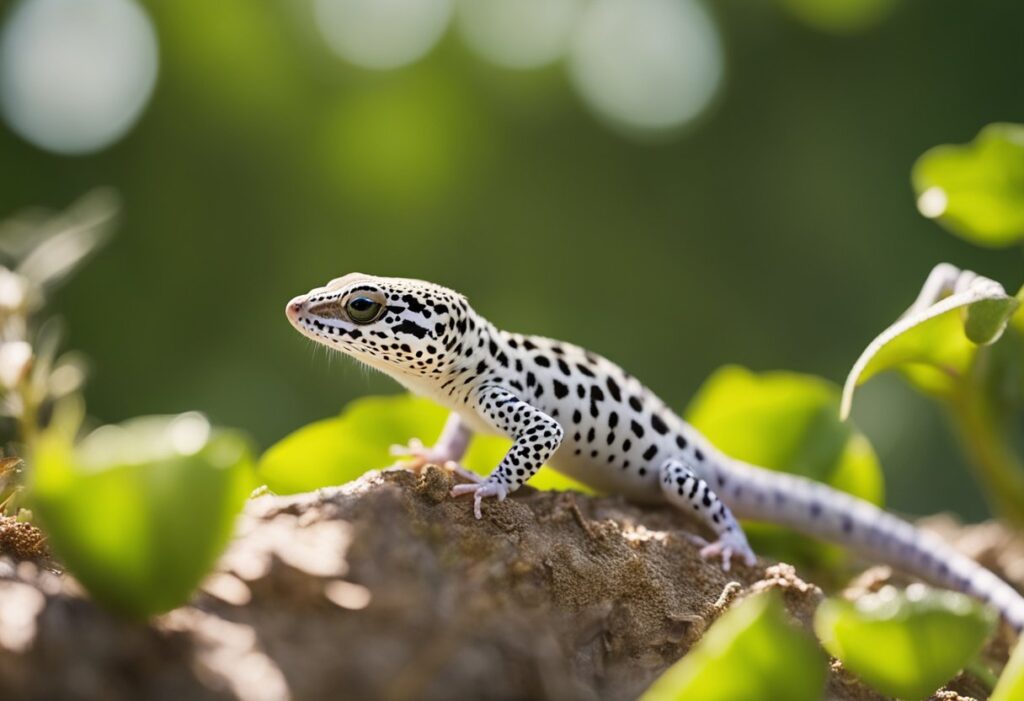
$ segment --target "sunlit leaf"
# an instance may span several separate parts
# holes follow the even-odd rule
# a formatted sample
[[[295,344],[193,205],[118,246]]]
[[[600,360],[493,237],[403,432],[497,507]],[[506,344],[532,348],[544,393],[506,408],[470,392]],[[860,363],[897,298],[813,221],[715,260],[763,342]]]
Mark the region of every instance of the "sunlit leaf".
[[[48,430],[35,445],[30,476],[31,504],[57,555],[95,599],[115,611],[137,618],[169,609],[184,602],[214,562],[231,535],[235,517],[254,483],[248,442],[236,432],[212,429],[199,414],[185,414],[175,417],[148,417],[98,429],[75,446],[63,430]]]
[[[757,374],[739,366],[726,366],[716,371],[702,386],[686,411],[686,418],[713,443],[730,456],[770,469],[802,475],[845,489],[854,495],[878,504],[883,499],[883,484],[879,464],[867,439],[855,429],[838,420],[839,389],[830,382],[813,376],[787,372],[769,372]]]
[[[1018,701],[1024,698],[1024,641],[1018,641],[1010,660],[1004,669],[989,701]]]
[[[840,412],[843,419],[849,416],[855,388],[882,371],[892,368],[913,368],[910,376],[922,390],[939,395],[948,394],[969,365],[978,346],[994,343],[1002,336],[1010,320],[1020,306],[1019,300],[1006,294],[1000,284],[977,276],[970,285],[926,307],[912,309],[875,338],[856,361],[845,382]]]
[[[943,145],[930,149],[917,160],[912,171],[912,182],[918,197],[918,209],[927,217],[936,219],[954,233],[978,245],[999,247],[1024,241],[1024,124],[995,123],[985,127],[972,142],[964,145]]]
[[[902,0],[781,0],[782,4],[796,17],[805,23],[817,29],[837,33],[845,33],[859,31],[876,24],[884,19],[900,4]]]
[[[825,659],[818,647],[806,634],[791,625],[777,595],[765,594],[748,599],[724,614],[683,658],[664,673],[641,697],[641,701],[677,701],[684,699],[707,701],[749,701],[765,699],[776,701],[818,701],[821,697],[826,671]]]
[[[299,429],[268,449],[259,462],[258,474],[271,490],[278,493],[296,493],[349,482],[369,470],[387,467],[396,463],[396,458],[389,454],[390,445],[406,445],[411,438],[418,438],[429,446],[439,434],[448,414],[447,410],[428,400],[410,395],[362,398],[351,403],[339,417],[319,421]],[[493,436],[475,436],[462,465],[482,475],[488,475],[503,458],[512,442]],[[545,467],[527,483],[536,489],[590,491],[578,483]]]
[[[815,629],[824,646],[851,671],[882,693],[909,700],[925,698],[960,671],[979,651],[995,624],[995,613],[967,596],[954,592],[933,590],[920,585],[914,585],[904,592],[888,587],[852,602],[832,598],[820,606],[815,617]]]

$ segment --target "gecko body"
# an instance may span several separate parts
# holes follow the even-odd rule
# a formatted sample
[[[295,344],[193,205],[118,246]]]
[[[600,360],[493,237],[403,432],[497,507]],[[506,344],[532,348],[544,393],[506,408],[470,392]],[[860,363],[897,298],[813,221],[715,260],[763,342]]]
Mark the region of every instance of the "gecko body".
[[[934,537],[865,502],[814,481],[749,465],[725,455],[634,377],[609,360],[570,343],[502,331],[474,311],[463,295],[433,283],[352,273],[289,301],[286,317],[302,335],[354,357],[394,378],[412,392],[432,399],[452,411],[439,439],[430,449],[415,441],[405,451],[425,462],[458,463],[474,433],[498,434],[513,439],[512,447],[491,474],[477,483],[455,485],[453,495],[472,494],[478,519],[483,498],[504,499],[546,464],[598,490],[646,503],[666,502],[691,513],[710,527],[718,539],[709,543],[694,536],[704,557],[721,557],[726,570],[734,556],[751,566],[756,560],[736,517],[780,523],[813,536],[843,543],[871,558],[890,563],[939,584],[967,593],[995,605],[1017,630],[1024,626],[1024,600],[1011,586]]]

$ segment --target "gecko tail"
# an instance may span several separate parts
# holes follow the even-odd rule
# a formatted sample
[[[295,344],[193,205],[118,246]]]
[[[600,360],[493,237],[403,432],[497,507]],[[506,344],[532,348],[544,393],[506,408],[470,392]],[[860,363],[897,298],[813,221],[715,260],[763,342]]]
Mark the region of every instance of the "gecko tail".
[[[866,502],[814,480],[769,470],[731,459],[720,466],[719,496],[739,518],[768,521],[784,525],[809,536],[841,544],[869,559],[886,563],[936,585],[967,594],[995,607],[1019,634],[1024,628],[1024,597],[1010,585],[973,560],[957,551],[939,537],[916,528],[909,523]]]

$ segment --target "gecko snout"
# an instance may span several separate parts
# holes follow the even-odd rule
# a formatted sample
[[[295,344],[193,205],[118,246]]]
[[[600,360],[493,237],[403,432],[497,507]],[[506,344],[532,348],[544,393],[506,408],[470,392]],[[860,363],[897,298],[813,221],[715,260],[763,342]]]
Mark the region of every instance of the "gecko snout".
[[[288,319],[293,322],[297,320],[304,308],[306,299],[304,295],[302,296],[297,296],[288,302],[285,312]]]

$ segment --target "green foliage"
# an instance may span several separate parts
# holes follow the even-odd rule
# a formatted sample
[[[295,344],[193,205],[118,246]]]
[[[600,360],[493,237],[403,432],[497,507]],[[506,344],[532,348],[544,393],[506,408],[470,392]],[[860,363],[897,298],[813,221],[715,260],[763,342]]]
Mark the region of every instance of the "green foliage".
[[[965,145],[943,145],[932,148],[919,158],[912,171],[912,180],[922,214],[937,220],[952,232],[977,245],[996,247],[1012,245],[1024,241],[1024,124],[997,123],[986,126],[973,141]]]
[[[410,395],[396,395],[364,398],[353,402],[338,417],[319,421],[299,429],[268,449],[259,461],[258,474],[270,489],[278,493],[296,493],[352,481],[368,470],[388,467],[397,461],[388,451],[391,445],[404,445],[412,438],[419,438],[428,444],[440,433],[448,411],[430,401]],[[476,436],[462,464],[481,475],[488,475],[498,464],[511,444],[508,440],[492,436]],[[588,488],[545,467],[528,483],[535,488],[591,492]]]
[[[1004,669],[989,701],[1017,701],[1024,698],[1024,641],[1018,641],[1014,651],[1008,663]]]
[[[844,418],[849,414],[856,387],[885,369],[899,369],[918,390],[942,402],[947,407],[990,502],[1004,517],[1024,525],[1024,462],[1013,445],[1013,434],[1019,430],[1019,417],[1024,411],[1024,302],[1024,288],[1014,297],[1008,296],[998,283],[978,277],[971,284],[925,308],[915,308],[876,337],[863,352],[848,375],[844,388],[840,415]]]
[[[903,593],[890,586],[852,602],[841,599],[829,599],[820,606],[815,617],[815,629],[824,646],[849,669],[882,693],[905,699],[921,699],[928,696],[965,666],[980,650],[995,623],[994,612],[962,594],[928,589],[916,584]]]
[[[863,435],[836,417],[840,391],[830,382],[813,376],[788,372],[769,372],[757,374],[739,366],[727,366],[718,370],[703,384],[687,409],[686,416],[710,441],[731,456],[769,469],[799,474],[829,484],[841,485],[850,493],[876,504],[883,500],[883,483],[877,459]]]
[[[805,634],[790,623],[778,597],[772,593],[749,598],[721,616],[688,654],[666,671],[641,697],[641,701],[674,701],[686,699],[705,701],[752,701],[758,699],[771,699],[775,701],[819,701],[825,680],[826,664],[818,646]]]
[[[30,498],[33,510],[49,537],[55,553],[97,601],[122,614],[136,618],[165,611],[184,602],[214,562],[232,534],[234,520],[253,486],[252,463],[247,440],[234,431],[213,430],[200,414],[185,414],[174,417],[146,417],[97,429],[75,446],[68,430],[57,426],[43,433],[35,444],[30,477]]]
[[[769,469],[802,475],[825,483],[876,504],[883,502],[884,484],[879,462],[867,438],[854,428],[838,420],[839,390],[834,384],[813,376],[788,372],[769,372],[756,374],[742,367],[727,366],[718,370],[703,384],[687,409],[686,418],[715,445],[731,456]],[[837,549],[801,538],[787,529],[766,524],[747,524],[746,529],[756,549],[781,557],[806,563],[838,560],[841,555]]]

